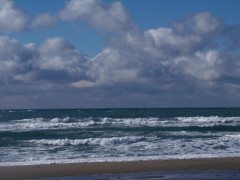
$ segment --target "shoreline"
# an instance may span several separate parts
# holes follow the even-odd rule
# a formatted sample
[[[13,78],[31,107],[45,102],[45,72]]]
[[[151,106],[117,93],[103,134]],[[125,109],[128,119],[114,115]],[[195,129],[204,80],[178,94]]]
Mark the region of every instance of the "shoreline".
[[[168,171],[185,170],[183,171],[194,170],[203,170],[201,171],[210,170],[240,170],[240,157],[228,157],[224,158],[211,158],[189,159],[179,159],[161,160],[139,161],[110,162],[100,162],[80,163],[58,164],[27,165],[21,166],[0,166],[0,180],[18,180],[38,178],[45,178],[60,177],[82,175],[110,174],[123,174],[134,173],[147,172]]]

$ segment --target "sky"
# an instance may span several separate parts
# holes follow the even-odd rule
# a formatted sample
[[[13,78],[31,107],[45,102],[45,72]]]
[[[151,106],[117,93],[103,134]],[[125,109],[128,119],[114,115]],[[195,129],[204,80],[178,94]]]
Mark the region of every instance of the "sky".
[[[240,107],[240,19],[240,0],[118,0],[41,0],[36,1],[28,0],[0,0],[0,109],[71,108],[150,108],[173,107]]]

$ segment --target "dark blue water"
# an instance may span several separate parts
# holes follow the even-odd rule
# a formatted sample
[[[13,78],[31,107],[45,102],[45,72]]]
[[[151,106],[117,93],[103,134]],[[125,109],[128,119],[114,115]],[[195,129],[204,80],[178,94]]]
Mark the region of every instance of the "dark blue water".
[[[219,157],[239,156],[240,134],[240,109],[236,108],[166,108],[162,109],[75,109],[41,110],[0,110],[0,165],[52,163],[79,162],[114,161],[184,158]]]

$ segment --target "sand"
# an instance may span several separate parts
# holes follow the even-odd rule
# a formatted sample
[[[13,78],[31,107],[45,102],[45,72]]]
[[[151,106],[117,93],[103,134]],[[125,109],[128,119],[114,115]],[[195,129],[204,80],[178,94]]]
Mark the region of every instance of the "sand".
[[[60,177],[80,175],[106,174],[124,174],[128,173],[149,172],[165,171],[186,170],[240,170],[240,157],[233,157],[229,158],[216,158],[198,159],[164,160],[127,162],[107,162],[85,163],[63,164],[34,165],[22,166],[6,166],[0,167],[0,180],[18,180],[38,178],[55,177]]]

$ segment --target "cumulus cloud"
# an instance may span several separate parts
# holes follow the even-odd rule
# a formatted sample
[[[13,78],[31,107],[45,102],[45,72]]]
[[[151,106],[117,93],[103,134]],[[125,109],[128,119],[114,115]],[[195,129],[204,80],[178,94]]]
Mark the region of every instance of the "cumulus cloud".
[[[20,32],[25,31],[28,27],[28,21],[29,23],[28,17],[24,11],[17,7],[13,1],[9,0],[0,0],[0,31],[5,33],[16,32]]]
[[[51,70],[58,71],[65,70],[69,72],[69,73],[73,73],[76,71],[81,71],[81,69],[78,69],[80,66],[84,58],[83,57],[68,41],[62,38],[55,37],[57,38],[50,38],[44,41],[44,43],[39,46],[38,50],[39,56],[36,61],[37,65],[40,69],[47,70]]]
[[[81,53],[74,48],[67,40],[60,38],[50,38],[45,41],[41,45],[37,46],[31,43],[27,44],[20,44],[17,40],[6,37],[0,37],[0,69],[1,79],[0,77],[1,86],[21,84],[29,85],[30,87],[40,82],[39,87],[43,86],[46,90],[46,86],[53,87],[49,84],[55,85],[53,84],[64,83],[62,84],[78,81],[85,78],[85,73],[86,69],[85,64],[86,60]]]
[[[17,74],[25,71],[27,67],[27,59],[32,56],[32,44],[27,44],[23,45],[16,40],[15,39],[11,39],[5,36],[0,36],[0,67],[1,81],[9,82],[8,81],[9,79],[13,79],[16,75]]]
[[[110,4],[109,3],[105,3],[99,0],[70,0],[67,4],[65,8],[58,13],[59,18],[62,20],[70,20],[77,19],[81,20],[86,21],[94,27],[103,32],[124,32],[134,27],[135,26],[134,24],[131,16],[122,4],[122,3],[118,2],[114,2]]]
[[[214,16],[208,12],[200,12],[187,19],[173,23],[173,27],[161,27],[143,31],[134,23],[130,14],[120,2],[106,3],[99,0],[69,0],[65,8],[52,17],[50,13],[39,14],[32,23],[33,27],[39,27],[53,25],[57,20],[76,20],[85,21],[101,32],[108,33],[107,40],[108,46],[93,58],[84,57],[72,44],[62,37],[54,37],[46,39],[42,44],[36,45],[32,43],[22,44],[16,40],[5,37],[0,37],[0,88],[7,93],[18,94],[20,89],[23,93],[27,88],[28,94],[33,94],[42,97],[56,96],[61,97],[65,94],[72,94],[72,100],[76,99],[85,103],[91,100],[94,105],[106,100],[111,104],[125,102],[131,103],[135,101],[143,104],[150,100],[153,105],[159,106],[163,100],[165,105],[179,105],[174,103],[182,101],[192,103],[196,101],[203,101],[201,97],[217,99],[224,94],[232,97],[232,93],[236,93],[240,88],[240,55],[235,51],[239,44],[239,38],[235,38],[239,33],[239,26],[228,26],[223,19]],[[233,99],[224,99],[229,101]]]
[[[203,81],[206,81],[204,88],[212,88],[214,83],[220,85],[226,77],[230,79],[238,76],[238,70],[240,57],[223,51],[221,53],[221,47],[218,46],[218,39],[230,33],[226,30],[230,27],[222,22],[223,20],[214,16],[207,12],[203,12],[195,15],[190,19],[174,23],[173,28],[164,28],[152,29],[142,32],[134,28],[117,37],[112,37],[109,41],[110,48],[106,49],[92,60],[92,65],[89,70],[89,73],[96,83],[95,85],[110,83],[122,82],[129,83],[135,82],[142,86],[150,85],[155,88],[160,92],[170,88],[175,89],[186,86],[193,88],[202,88]],[[94,86],[93,80],[87,84],[85,80],[84,85]],[[227,69],[229,62],[230,62],[232,70]],[[157,81],[160,86],[155,86]],[[79,87],[83,87],[81,84]]]
[[[53,16],[50,16],[52,15],[49,12],[40,14],[33,20],[32,25],[32,26],[36,28],[41,27],[52,27],[56,24],[57,20],[57,18]]]
[[[214,35],[220,33],[224,30],[223,20],[221,18],[212,16],[209,12],[200,12],[202,13],[197,13],[194,17],[181,22],[178,22],[174,23],[175,29],[177,31],[181,33],[187,33],[185,32],[192,33],[199,35]]]
[[[206,80],[215,80],[219,78],[222,74],[224,71],[224,64],[227,63],[225,59],[225,58],[222,57],[220,52],[215,50],[210,50],[206,52],[197,52],[195,53],[191,56],[181,56],[174,59],[175,64],[182,68],[184,72],[190,75],[199,79]]]

